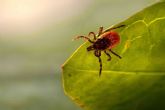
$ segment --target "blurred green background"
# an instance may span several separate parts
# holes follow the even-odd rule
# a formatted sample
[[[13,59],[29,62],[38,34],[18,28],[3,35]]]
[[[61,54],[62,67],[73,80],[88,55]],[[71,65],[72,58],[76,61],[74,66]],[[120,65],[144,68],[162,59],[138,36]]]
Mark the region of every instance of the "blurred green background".
[[[155,2],[159,0],[0,0],[0,110],[80,110],[80,108],[73,103],[64,93],[62,86],[61,71],[61,66],[64,62],[77,47],[83,42],[82,40],[73,42],[72,39],[77,35],[87,35],[89,31],[97,32],[99,27],[103,25],[106,29],[112,25],[124,20],[134,13]]]

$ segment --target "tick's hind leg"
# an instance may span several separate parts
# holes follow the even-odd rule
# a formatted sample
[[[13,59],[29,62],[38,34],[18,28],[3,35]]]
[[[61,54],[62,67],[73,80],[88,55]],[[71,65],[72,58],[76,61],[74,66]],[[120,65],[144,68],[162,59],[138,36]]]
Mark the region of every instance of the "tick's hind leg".
[[[120,26],[110,28],[110,30],[116,29],[119,28],[126,26],[124,25],[118,25]]]
[[[104,51],[104,52],[109,58],[106,60],[109,61],[111,60],[111,57],[109,53],[106,52],[108,51]]]
[[[92,43],[94,43],[92,40],[85,36],[78,36],[73,39],[76,40],[80,38],[83,38],[87,40]]]
[[[109,28],[111,29],[107,29],[105,32],[113,30],[119,28],[126,26],[124,25],[118,25],[120,26]]]
[[[102,71],[102,61],[100,57],[98,57],[100,65],[99,76],[100,78]]]
[[[109,51],[116,56],[121,59],[122,57],[117,54],[110,49]]]
[[[102,61],[100,55],[101,57],[101,51],[95,50],[94,53],[97,58],[98,56],[100,66],[99,75],[100,78],[102,71]]]

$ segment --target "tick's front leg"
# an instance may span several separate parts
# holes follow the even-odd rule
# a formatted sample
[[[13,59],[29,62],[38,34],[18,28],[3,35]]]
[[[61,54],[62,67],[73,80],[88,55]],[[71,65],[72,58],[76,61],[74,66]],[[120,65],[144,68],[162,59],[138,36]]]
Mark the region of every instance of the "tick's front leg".
[[[87,40],[92,43],[95,43],[88,38],[89,37],[83,36],[78,36],[73,39],[76,40],[80,38],[83,38]]]
[[[96,36],[94,32],[89,32],[88,36],[89,38],[92,34],[94,38],[94,40],[96,40]]]
[[[99,29],[98,37],[99,36],[103,33],[103,28],[102,25]]]

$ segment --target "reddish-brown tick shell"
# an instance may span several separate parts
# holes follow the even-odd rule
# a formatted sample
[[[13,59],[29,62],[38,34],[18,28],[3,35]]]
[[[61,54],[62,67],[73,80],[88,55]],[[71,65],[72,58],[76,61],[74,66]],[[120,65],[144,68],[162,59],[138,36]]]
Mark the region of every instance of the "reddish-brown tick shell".
[[[111,43],[111,44],[108,48],[108,49],[112,49],[113,48],[118,44],[120,43],[120,37],[118,33],[113,31],[109,31],[107,32],[106,32],[99,36],[101,38],[105,37],[109,39]]]

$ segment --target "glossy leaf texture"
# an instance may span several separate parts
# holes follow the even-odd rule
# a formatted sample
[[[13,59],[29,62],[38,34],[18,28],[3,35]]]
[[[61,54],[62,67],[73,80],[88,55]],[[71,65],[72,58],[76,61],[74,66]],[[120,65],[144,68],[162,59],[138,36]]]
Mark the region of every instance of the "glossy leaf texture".
[[[68,60],[64,63],[63,68],[63,82],[65,93],[76,103],[82,107],[86,110],[165,110],[165,2],[160,2],[146,8],[124,21],[116,25],[117,26],[123,24],[127,26],[115,30],[121,35],[121,41],[119,45],[112,50],[122,56],[122,59],[119,59],[115,56],[111,54],[112,58],[112,61],[107,61],[108,57],[102,52],[103,69],[101,77],[99,77],[99,65],[98,58],[94,56],[93,51],[87,52],[86,48],[91,44],[87,42],[78,48]]]

